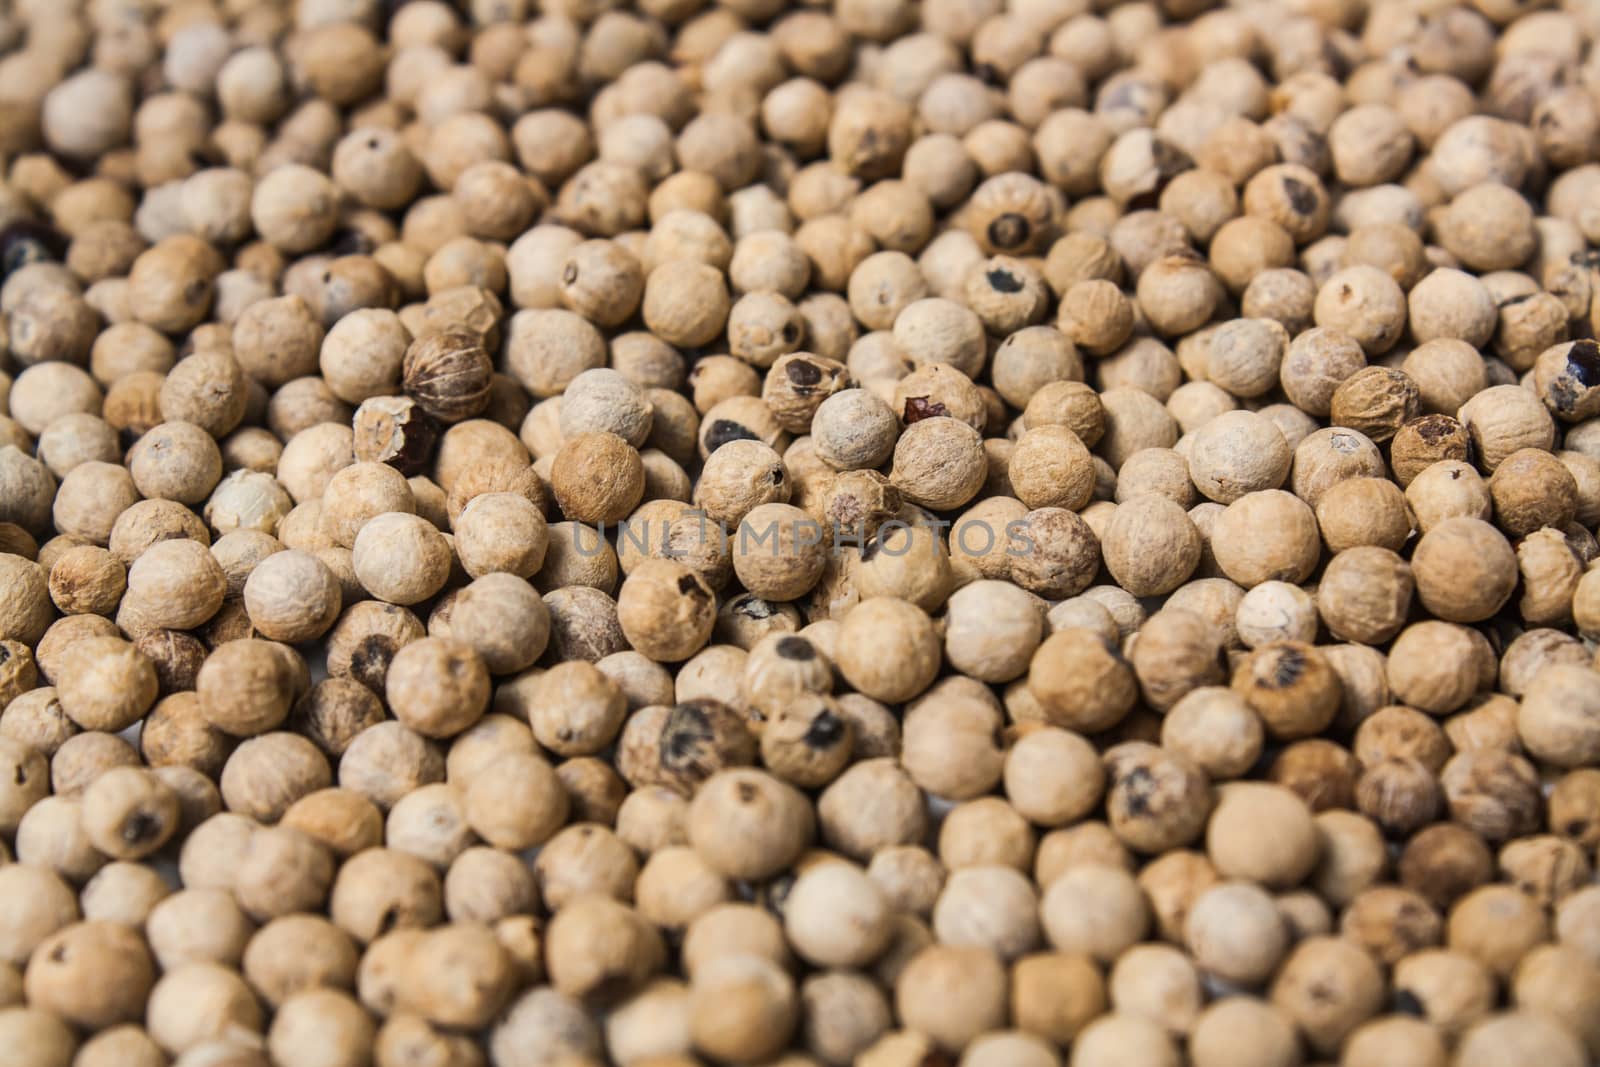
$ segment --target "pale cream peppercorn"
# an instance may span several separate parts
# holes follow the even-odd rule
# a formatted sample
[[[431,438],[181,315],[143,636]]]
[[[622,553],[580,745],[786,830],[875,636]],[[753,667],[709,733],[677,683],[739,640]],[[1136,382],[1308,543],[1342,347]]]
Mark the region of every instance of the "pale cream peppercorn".
[[[294,644],[320,637],[335,623],[341,607],[341,595],[337,578],[319,558],[307,553],[292,550],[271,554],[252,569],[243,589],[244,602],[252,624],[258,633],[269,639]]]
[[[773,601],[792,601],[807,592],[816,584],[825,563],[825,531],[806,511],[788,504],[768,503],[756,507],[747,512],[732,535],[732,558],[734,570],[740,581],[751,594]]]
[[[1213,779],[1224,780],[1241,776],[1258,760],[1263,744],[1263,728],[1259,717],[1238,695],[1220,687],[1205,686],[1190,690],[1164,716],[1161,734],[1162,745],[1189,758]]]
[[[899,432],[894,413],[882,399],[863,389],[847,389],[825,399],[813,415],[810,428],[819,456],[837,470],[867,469],[878,466],[893,453]]]
[[[352,542],[354,574],[369,593],[392,604],[409,605],[424,601],[439,591],[448,579],[452,560],[451,547],[442,533],[424,518],[405,512],[393,511],[380,514],[363,523]]]
[[[1249,493],[1278,488],[1287,479],[1292,456],[1287,443],[1276,426],[1260,415],[1245,411],[1230,411],[1218,415],[1194,431],[1187,455],[1188,469],[1196,487],[1208,498],[1223,504],[1230,504]]]
[[[464,570],[474,578],[497,572],[510,573],[522,578],[531,578],[543,566],[549,540],[548,530],[543,514],[522,495],[514,493],[486,493],[472,498],[456,518],[454,548]]]

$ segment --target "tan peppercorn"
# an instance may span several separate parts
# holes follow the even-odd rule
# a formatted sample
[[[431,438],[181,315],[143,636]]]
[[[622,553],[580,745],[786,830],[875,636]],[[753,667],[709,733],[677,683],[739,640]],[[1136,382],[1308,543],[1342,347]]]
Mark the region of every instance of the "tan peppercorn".
[[[1384,989],[1383,976],[1376,963],[1360,949],[1336,938],[1318,937],[1302,942],[1291,954],[1272,985],[1272,1003],[1298,1024],[1314,1049],[1331,1052],[1350,1031],[1378,1011]]]
[[[692,799],[688,815],[690,845],[715,869],[727,877],[754,878],[767,876],[789,865],[807,845],[813,833],[813,818],[810,806],[794,788],[755,770],[726,770],[708,779]]]
[[[191,962],[179,966],[162,977],[152,992],[147,1025],[154,1040],[168,1052],[187,1057],[191,1052],[209,1047],[209,1042],[226,1036],[241,1035],[247,1040],[258,1035],[262,1027],[261,1011],[250,989],[234,970],[208,962]]]
[[[1314,647],[1295,641],[1279,641],[1263,645],[1254,650],[1235,672],[1232,686],[1261,717],[1269,732],[1276,736],[1287,738],[1308,737],[1323,730],[1337,713],[1343,684],[1323,653]]]
[[[1224,882],[1205,889],[1194,901],[1185,924],[1185,942],[1194,954],[1196,962],[1207,972],[1228,981],[1252,984],[1265,980],[1277,967],[1287,949],[1287,932],[1275,901],[1266,891],[1247,882]]]
[[[1492,473],[1505,458],[1523,448],[1549,449],[1554,444],[1555,424],[1549,413],[1533,394],[1516,386],[1492,385],[1463,404],[1457,415],[1470,435],[1483,468]]]
[[[159,242],[139,255],[129,272],[130,300],[139,321],[168,333],[178,333],[192,328],[204,319],[211,303],[215,276],[222,271],[222,260],[211,246],[197,237],[177,234]]]
[[[1496,522],[1505,533],[1514,538],[1523,537],[1544,526],[1565,527],[1574,517],[1577,487],[1570,470],[1556,457],[1540,449],[1522,449],[1507,456],[1496,468],[1488,481]]]
[[[645,281],[642,304],[642,316],[652,332],[670,344],[691,347],[704,344],[714,339],[728,321],[730,303],[723,274],[715,267],[686,260],[674,260],[662,264],[651,271]]]
[[[57,693],[63,712],[76,723],[86,729],[120,731],[140,719],[153,703],[158,692],[158,682],[153,664],[131,644],[117,637],[90,637],[75,643],[66,651],[58,679]]]
[[[1320,550],[1317,525],[1311,509],[1304,501],[1287,492],[1273,489],[1246,494],[1235,501],[1216,519],[1209,544],[1225,575],[1247,588],[1272,580],[1299,582],[1308,577],[1318,561]]]
[[[891,481],[908,501],[939,510],[950,510],[964,505],[978,493],[987,475],[987,463],[978,432],[966,424],[947,415],[917,421],[906,428],[895,445]]]
[[[96,546],[84,545],[70,548],[56,559],[49,572],[50,595],[59,610],[67,614],[89,613],[108,616],[113,614],[126,588],[126,570],[109,552]]]
[[[1420,600],[1434,615],[1451,622],[1475,622],[1489,617],[1509,599],[1518,578],[1515,557],[1503,535],[1488,523],[1476,518],[1458,517],[1440,522],[1422,536],[1415,550],[1412,563]]]
[[[85,831],[98,850],[120,859],[139,859],[160,848],[177,829],[178,801],[175,793],[149,772],[130,767],[112,769],[96,779],[85,793],[83,812]]]
[[[940,640],[929,617],[916,606],[896,598],[878,597],[861,601],[842,619],[837,664],[842,674],[857,690],[875,699],[893,703],[905,701],[923,691],[936,677],[941,659]],[[885,642],[892,642],[900,651],[895,655],[884,655]]]
[[[896,1009],[907,1025],[931,1037],[940,1047],[954,1053],[984,1032],[1001,1026],[1005,1017],[1007,984],[1004,966],[992,952],[983,948],[934,945],[913,956],[895,981]]]
[[[448,639],[428,637],[407,644],[394,655],[387,674],[385,694],[392,711],[403,724],[425,736],[440,737],[453,735],[468,727],[484,713],[489,699],[488,673],[481,658],[468,646]]]
[[[186,539],[157,542],[141,553],[128,569],[128,588],[123,607],[134,608],[148,625],[172,629],[188,629],[202,624],[220,608],[227,590],[226,579],[216,559],[202,543]]]
[[[531,753],[521,754],[512,753],[491,762],[473,781],[465,797],[467,819],[474,830],[497,847],[523,848],[540,843],[553,834],[565,820],[568,809],[568,797],[546,762]]]
[[[1093,489],[1093,471],[1088,450],[1072,430],[1064,426],[1045,425],[1024,432],[1018,439],[1007,466],[1007,472],[1016,496],[1030,508],[1057,507],[1078,511],[1089,502]]]
[[[715,621],[715,597],[703,579],[682,564],[668,560],[650,560],[636,568],[623,584],[618,597],[618,620],[631,645],[656,660],[670,662],[688,658],[709,638]]]
[[[298,687],[296,665],[288,649],[267,641],[247,639],[228,642],[214,651],[202,667],[197,680],[197,691],[202,713],[212,725],[237,736],[250,736],[272,730],[286,718]]]
[[[1220,875],[1283,890],[1299,884],[1311,871],[1320,857],[1321,844],[1309,809],[1295,793],[1278,786],[1253,783],[1236,783],[1223,788],[1207,828],[1207,850]]]
[[[788,504],[769,503],[750,509],[732,535],[732,559],[734,570],[743,585],[753,594],[769,600],[784,601],[797,599],[812,588],[820,576],[825,562],[824,530],[806,511]]]
[[[583,434],[565,441],[556,457],[551,476],[552,489],[563,512],[576,521],[591,523],[615,522],[624,518],[637,506],[644,489],[643,465],[637,452],[615,434],[602,432]]]
[[[43,1009],[72,1024],[98,1030],[142,1017],[145,1000],[154,984],[154,964],[139,932],[120,923],[86,921],[67,926],[41,942],[25,973],[25,989],[29,1004]]]
[[[1128,847],[1147,853],[1157,853],[1187,844],[1201,834],[1209,807],[1203,773],[1185,758],[1145,742],[1126,742],[1107,750],[1103,757],[1108,774],[1107,814],[1112,830]]]
[[[1330,418],[1334,425],[1349,427],[1360,431],[1375,442],[1382,443],[1393,437],[1400,427],[1419,413],[1420,401],[1417,386],[1403,372],[1384,367],[1368,367],[1356,372],[1339,385],[1332,396]]]
[[[275,821],[300,797],[332,784],[332,774],[326,759],[318,749],[303,737],[279,730],[249,739],[231,753],[220,777],[220,786],[224,803],[232,810],[237,810],[263,821]]]
[[[1010,987],[1011,1012],[1018,1026],[1025,1031],[1063,1044],[1072,1040],[1083,1027],[1105,1011],[1107,1003],[1103,980],[1093,962],[1083,956],[1060,953],[1040,953],[1020,959],[1012,968]]]
[[[718,957],[697,968],[692,979],[689,1024],[690,1037],[695,1046],[709,1055],[726,1059],[770,1057],[786,1047],[799,1020],[799,1003],[793,981],[778,965],[757,955],[734,954]]]

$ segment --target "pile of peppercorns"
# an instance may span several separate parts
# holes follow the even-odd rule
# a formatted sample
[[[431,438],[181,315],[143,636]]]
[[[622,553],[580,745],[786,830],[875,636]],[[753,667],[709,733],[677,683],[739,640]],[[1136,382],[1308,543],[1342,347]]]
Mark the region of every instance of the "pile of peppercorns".
[[[326,0],[9,0],[0,25],[0,1067],[1583,1067],[1600,1061],[1600,343],[1600,0]]]

